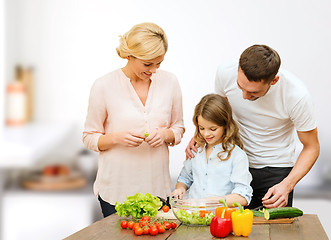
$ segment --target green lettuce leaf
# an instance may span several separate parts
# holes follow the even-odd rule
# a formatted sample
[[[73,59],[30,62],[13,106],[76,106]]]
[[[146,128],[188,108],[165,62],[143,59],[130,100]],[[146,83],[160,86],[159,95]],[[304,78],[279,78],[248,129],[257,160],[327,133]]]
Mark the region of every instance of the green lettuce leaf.
[[[128,217],[131,216],[135,218],[140,218],[144,216],[154,217],[158,213],[158,209],[162,206],[162,203],[159,198],[152,195],[148,193],[144,194],[138,193],[133,196],[127,196],[127,200],[122,203],[120,203],[116,202],[115,207],[116,211],[119,216],[124,216]]]

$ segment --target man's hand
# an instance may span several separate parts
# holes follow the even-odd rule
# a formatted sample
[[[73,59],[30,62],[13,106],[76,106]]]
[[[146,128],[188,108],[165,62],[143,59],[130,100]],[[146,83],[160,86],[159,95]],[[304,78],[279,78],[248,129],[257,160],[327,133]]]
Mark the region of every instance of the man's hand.
[[[198,152],[198,148],[197,150],[198,145],[196,141],[195,142],[194,138],[192,138],[189,143],[186,149],[185,150],[186,155],[186,159],[190,158],[190,159],[194,157],[194,153],[193,155],[192,150],[196,153]]]
[[[278,184],[277,184],[270,188],[269,189],[268,191],[262,199],[262,203],[264,207],[269,208],[273,208],[284,207],[287,205],[288,201],[288,196],[291,191],[292,191],[288,185],[286,183],[282,182]]]

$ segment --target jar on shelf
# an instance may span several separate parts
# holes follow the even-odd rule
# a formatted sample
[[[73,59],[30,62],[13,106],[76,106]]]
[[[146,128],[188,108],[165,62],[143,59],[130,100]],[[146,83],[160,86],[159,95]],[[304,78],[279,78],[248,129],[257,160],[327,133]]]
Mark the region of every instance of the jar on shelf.
[[[9,126],[20,126],[24,124],[25,123],[26,111],[26,95],[25,88],[23,83],[18,81],[14,81],[16,82],[9,83],[7,86],[7,90],[6,113],[6,125]]]

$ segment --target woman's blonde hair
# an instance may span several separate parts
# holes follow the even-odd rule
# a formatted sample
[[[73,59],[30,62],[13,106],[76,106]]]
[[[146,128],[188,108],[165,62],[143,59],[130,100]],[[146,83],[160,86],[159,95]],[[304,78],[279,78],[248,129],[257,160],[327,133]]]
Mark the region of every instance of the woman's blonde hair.
[[[119,56],[124,59],[131,56],[144,60],[150,60],[160,56],[166,53],[168,48],[168,41],[165,33],[162,28],[157,25],[153,23],[142,23],[134,26],[127,32],[122,36],[120,36],[120,45],[116,50]]]
[[[214,123],[218,126],[224,127],[224,130],[222,143],[223,151],[218,153],[218,156],[220,160],[224,161],[230,158],[232,150],[236,147],[234,146],[237,145],[241,148],[243,148],[242,142],[239,136],[239,130],[237,125],[232,116],[232,109],[227,99],[217,94],[208,94],[202,98],[198,104],[196,105],[193,118],[193,122],[196,128],[194,137],[200,146],[203,146],[206,142],[199,130],[198,117],[200,116],[206,120]],[[222,159],[222,153],[227,153],[226,157]]]

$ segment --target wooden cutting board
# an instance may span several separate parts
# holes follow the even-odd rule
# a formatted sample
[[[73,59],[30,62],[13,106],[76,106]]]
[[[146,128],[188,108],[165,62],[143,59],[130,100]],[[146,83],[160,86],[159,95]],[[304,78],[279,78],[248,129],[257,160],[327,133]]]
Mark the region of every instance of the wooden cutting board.
[[[48,191],[67,190],[80,188],[85,186],[87,182],[85,177],[78,173],[72,172],[69,176],[65,176],[45,177],[40,174],[35,174],[22,180],[22,183],[21,181],[23,187],[32,190],[46,190]]]
[[[263,217],[254,217],[253,220],[253,224],[288,224],[293,222],[294,220],[294,218],[282,218],[267,220]]]

